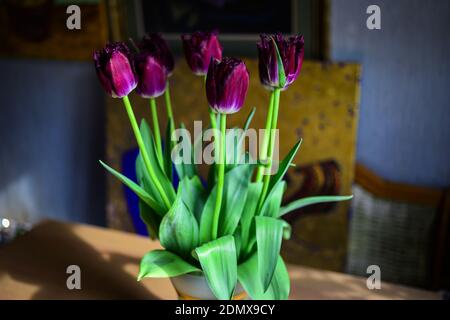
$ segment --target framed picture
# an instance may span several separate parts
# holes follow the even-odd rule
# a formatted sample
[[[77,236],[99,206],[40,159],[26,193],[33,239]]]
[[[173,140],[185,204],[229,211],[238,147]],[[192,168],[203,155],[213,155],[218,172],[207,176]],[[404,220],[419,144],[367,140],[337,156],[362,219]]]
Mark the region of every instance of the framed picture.
[[[161,32],[170,41],[175,53],[181,53],[180,35],[199,30],[216,30],[220,32],[220,38],[230,55],[255,56],[254,46],[261,32],[268,33],[280,32],[284,34],[290,34],[303,33],[307,44],[305,50],[306,59],[327,59],[328,28],[327,24],[328,0],[301,0],[279,1],[275,5],[273,1],[267,0],[250,0],[246,1],[230,0],[198,0],[194,1],[174,0],[170,1],[160,0],[147,1],[135,0],[126,2],[119,12],[126,12],[127,36],[139,38],[148,32]]]
[[[16,58],[35,58],[69,60],[90,60],[92,56],[92,48],[100,48],[108,38],[108,25],[104,1],[96,0],[71,1],[41,0],[30,1],[14,0],[0,1],[0,36],[3,44],[0,48],[0,56]],[[80,14],[80,29],[69,29],[66,24],[71,12],[66,9],[71,5],[78,6]]]

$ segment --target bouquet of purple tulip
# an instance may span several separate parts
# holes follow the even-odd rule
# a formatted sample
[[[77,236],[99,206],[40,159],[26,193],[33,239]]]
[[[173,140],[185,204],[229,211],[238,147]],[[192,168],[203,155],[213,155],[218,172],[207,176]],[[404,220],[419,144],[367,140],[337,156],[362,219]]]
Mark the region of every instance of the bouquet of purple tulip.
[[[201,278],[214,299],[238,299],[248,295],[253,299],[287,299],[290,291],[289,275],[280,253],[282,239],[290,237],[290,226],[282,219],[283,215],[293,210],[316,203],[347,200],[353,196],[323,196],[303,198],[282,207],[282,197],[287,185],[283,178],[302,142],[296,143],[286,157],[279,163],[276,172],[272,173],[280,95],[299,75],[303,63],[304,41],[302,36],[294,36],[286,39],[280,34],[262,36],[257,46],[259,54],[259,74],[262,85],[271,92],[264,134],[257,161],[246,151],[242,157],[230,151],[240,148],[255,110],[251,112],[240,135],[230,145],[228,137],[237,130],[226,128],[227,116],[239,111],[244,103],[249,84],[249,74],[244,62],[236,58],[222,57],[222,47],[215,33],[196,32],[182,37],[184,52],[189,66],[195,74],[203,76],[209,105],[210,127],[214,133],[215,162],[211,165],[207,183],[203,182],[191,157],[186,158],[176,151],[177,137],[169,90],[169,80],[174,68],[174,60],[167,44],[159,34],[148,35],[136,46],[136,52],[132,53],[125,43],[113,43],[94,53],[94,62],[99,79],[106,92],[113,97],[122,98],[140,151],[135,165],[138,184],[101,162],[104,167],[138,195],[141,219],[146,223],[151,237],[159,240],[164,250],[155,250],[146,254],[141,262],[138,280],[148,277],[170,277],[180,297],[208,298],[208,295],[190,294],[183,277]],[[138,126],[128,95],[134,88],[139,96],[150,100],[152,130],[144,119]],[[161,137],[155,98],[164,94],[168,121],[164,146]],[[189,141],[189,148],[195,149],[198,145]],[[179,180],[177,189],[174,182]]]

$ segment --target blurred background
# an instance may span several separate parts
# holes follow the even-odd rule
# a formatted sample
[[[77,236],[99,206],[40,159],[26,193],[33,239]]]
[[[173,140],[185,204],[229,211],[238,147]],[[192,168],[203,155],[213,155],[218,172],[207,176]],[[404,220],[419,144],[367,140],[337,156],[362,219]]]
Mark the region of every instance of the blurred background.
[[[286,219],[293,224],[293,238],[285,243],[283,255],[289,262],[364,276],[368,265],[380,265],[384,280],[418,287],[437,289],[450,288],[449,216],[450,212],[450,35],[450,0],[423,1],[417,0],[307,0],[275,1],[201,0],[193,1],[53,0],[1,0],[0,5],[0,211],[2,241],[7,242],[6,230],[15,225],[19,232],[46,218],[97,225],[145,235],[133,195],[104,171],[97,161],[102,158],[131,177],[136,146],[120,101],[107,97],[98,82],[92,60],[92,50],[102,48],[107,41],[138,39],[148,32],[163,32],[177,58],[172,86],[175,117],[191,128],[193,119],[207,119],[205,99],[201,80],[192,75],[183,59],[179,34],[200,30],[218,30],[225,54],[245,58],[251,74],[250,90],[244,110],[231,119],[231,125],[241,125],[252,106],[258,107],[252,127],[263,127],[269,94],[259,85],[255,44],[261,32],[302,33],[305,37],[305,62],[298,81],[282,96],[280,116],[280,154],[284,155],[299,137],[305,140],[296,159],[297,167],[289,171],[286,201],[309,195],[354,193],[355,197],[351,203],[315,206],[289,214]],[[81,29],[69,30],[66,26],[68,5],[79,5],[81,16]],[[366,25],[369,5],[378,5],[381,11],[381,30],[370,30]],[[132,95],[139,117],[149,117],[148,107]]]

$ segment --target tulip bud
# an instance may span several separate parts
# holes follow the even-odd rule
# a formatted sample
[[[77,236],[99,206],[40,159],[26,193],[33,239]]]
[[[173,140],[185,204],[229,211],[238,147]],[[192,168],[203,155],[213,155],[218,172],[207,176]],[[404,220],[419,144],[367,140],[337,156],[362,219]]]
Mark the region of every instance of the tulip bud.
[[[117,42],[109,44],[104,48],[94,52],[93,57],[97,75],[101,84],[107,93],[113,97],[121,98],[129,94],[137,85],[137,81],[129,49],[124,42]]]
[[[164,39],[159,33],[151,33],[146,35],[145,35],[143,39],[138,43],[138,48],[143,51],[148,51],[159,60],[162,65],[164,66],[167,76],[171,76],[174,68],[174,58],[172,52],[171,52],[167,43]]]
[[[135,55],[134,64],[135,64],[137,76],[139,80],[137,85],[136,92],[141,96],[145,98],[155,98],[163,94],[166,88],[167,80],[167,70],[159,58],[154,55],[149,51],[142,51]]]
[[[215,59],[211,59],[208,70],[206,82],[206,93],[209,104],[212,109],[219,113],[230,114],[239,111],[243,104],[246,96],[249,84],[249,73],[244,62],[238,59],[226,57],[221,61]]]
[[[303,36],[293,36],[285,40],[281,34],[277,33],[275,36],[261,35],[261,39],[257,46],[259,54],[259,74],[261,83],[270,89],[276,88],[285,89],[296,80],[300,72],[302,65],[304,53],[304,40]]]
[[[194,74],[199,75],[206,75],[211,58],[220,59],[222,58],[222,47],[219,42],[216,32],[196,32],[189,35],[182,35],[183,47],[187,62]]]

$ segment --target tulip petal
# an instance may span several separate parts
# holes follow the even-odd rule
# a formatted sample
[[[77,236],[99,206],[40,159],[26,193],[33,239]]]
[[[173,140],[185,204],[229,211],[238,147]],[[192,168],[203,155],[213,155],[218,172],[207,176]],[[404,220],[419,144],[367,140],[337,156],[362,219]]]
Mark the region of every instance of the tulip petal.
[[[207,74],[209,65],[212,58],[220,60],[222,59],[222,51],[223,49],[217,37],[217,32],[195,32],[191,34],[185,34],[181,36],[183,44],[183,48],[187,62],[192,71],[197,75],[203,75]]]
[[[136,87],[137,83],[133,62],[130,58],[130,53],[128,47],[122,42],[117,42],[106,45],[106,47],[101,50],[94,52],[93,57],[97,74],[101,84],[107,93],[113,97],[123,97],[127,95]]]
[[[167,75],[165,67],[157,59],[157,58],[151,55],[150,52],[142,52],[135,58],[136,64],[136,70],[138,75],[139,81],[136,92],[141,96],[145,98],[155,98],[163,94],[165,90],[167,83]]]

